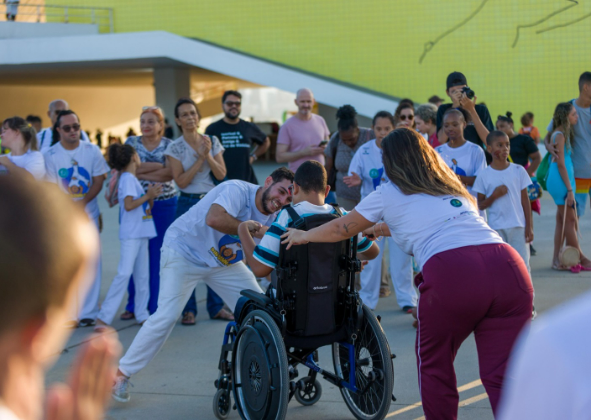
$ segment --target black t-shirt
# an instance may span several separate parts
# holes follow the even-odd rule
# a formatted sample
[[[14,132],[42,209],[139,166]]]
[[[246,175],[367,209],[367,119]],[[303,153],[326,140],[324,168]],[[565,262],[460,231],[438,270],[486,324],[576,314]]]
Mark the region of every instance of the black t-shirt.
[[[530,154],[538,152],[538,148],[534,141],[530,136],[518,134],[516,136],[510,139],[510,156],[513,162],[522,166],[526,166],[530,160],[528,158]]]
[[[485,105],[477,104],[475,107],[477,113],[482,123],[489,131],[493,131],[494,127],[488,109]],[[464,138],[469,141],[474,143],[484,148],[484,145],[478,134],[473,122],[469,122],[464,131]],[[437,131],[439,132],[443,125],[443,116],[446,111],[452,107],[452,104],[443,104],[438,108],[437,117]]]
[[[258,181],[249,162],[251,150],[254,142],[259,145],[263,144],[267,136],[254,124],[240,119],[237,124],[228,124],[223,119],[209,125],[204,134],[217,136],[225,150],[223,155],[227,171],[227,179],[236,179],[258,184]]]

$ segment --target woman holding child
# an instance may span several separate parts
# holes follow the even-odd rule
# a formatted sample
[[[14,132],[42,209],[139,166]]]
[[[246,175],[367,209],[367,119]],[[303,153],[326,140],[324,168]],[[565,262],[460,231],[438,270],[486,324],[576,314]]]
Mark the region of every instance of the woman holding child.
[[[501,239],[478,214],[476,203],[457,176],[419,134],[409,129],[396,129],[382,141],[384,170],[389,181],[370,194],[352,211],[343,217],[306,232],[291,229],[281,237],[289,246],[311,242],[338,242],[363,231],[367,237],[390,236],[407,254],[413,254],[421,272],[414,281],[420,292],[417,314],[419,323],[416,346],[420,388],[426,418],[456,419],[459,399],[453,361],[462,342],[474,331],[479,355],[481,378],[496,413],[506,365],[512,346],[520,331],[531,317],[533,289],[526,265],[518,253]]]

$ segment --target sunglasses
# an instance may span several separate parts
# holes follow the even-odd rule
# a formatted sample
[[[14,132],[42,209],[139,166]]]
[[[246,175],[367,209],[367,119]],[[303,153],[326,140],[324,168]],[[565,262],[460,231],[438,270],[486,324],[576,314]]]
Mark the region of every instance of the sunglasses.
[[[236,102],[232,101],[227,101],[226,100],[225,105],[229,107],[235,106],[237,107],[241,106],[241,102],[237,101]]]
[[[401,115],[400,114],[399,119],[403,121],[407,119],[407,117],[409,121],[412,121],[414,119],[414,115]]]
[[[75,131],[75,132],[80,130],[80,125],[78,124],[72,124],[71,126],[69,125],[65,125],[60,127],[65,133],[69,133],[71,130]]]

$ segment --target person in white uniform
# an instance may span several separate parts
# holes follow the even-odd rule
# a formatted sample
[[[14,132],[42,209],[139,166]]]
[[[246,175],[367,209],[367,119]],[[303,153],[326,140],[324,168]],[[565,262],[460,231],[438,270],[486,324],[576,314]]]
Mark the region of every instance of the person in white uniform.
[[[394,129],[393,117],[388,111],[380,111],[374,116],[372,128],[377,137],[361,147],[355,154],[349,167],[349,176],[342,179],[349,186],[361,186],[361,199],[365,198],[384,182],[388,182],[384,173],[381,144],[384,137]],[[390,271],[396,295],[397,302],[404,312],[411,313],[417,302],[418,297],[412,282],[412,257],[401,250],[391,238],[387,238]],[[380,245],[380,253],[377,258],[369,262],[360,275],[361,287],[359,294],[365,304],[372,309],[376,308],[380,294],[380,280],[382,276],[382,263],[385,253],[385,248]]]
[[[263,187],[238,180],[230,180],[218,185],[186,213],[174,221],[166,232],[162,249],[161,266],[161,284],[157,311],[144,323],[127,352],[120,362],[112,394],[114,399],[121,402],[129,401],[129,377],[137,373],[147,365],[161,349],[179,317],[190,295],[199,281],[203,281],[223,299],[230,308],[234,308],[242,290],[248,289],[262,292],[253,274],[244,264],[242,246],[237,235],[239,223],[251,219],[250,230],[259,240],[275,219],[276,213],[291,201],[290,189],[293,181],[293,173],[286,168],[278,168],[266,179]]]
[[[443,115],[443,129],[448,139],[448,142],[435,148],[447,164],[461,180],[471,194],[477,199],[477,193],[471,190],[477,176],[482,169],[486,168],[486,157],[483,149],[474,143],[467,141],[464,137],[464,130],[467,125],[465,114],[458,109],[450,109]],[[482,210],[480,214],[486,221],[486,213]]]
[[[1,134],[2,138],[2,146],[7,147],[11,152],[0,157],[0,173],[5,172],[12,176],[19,177],[32,177],[38,180],[44,178],[46,172],[43,155],[38,151],[36,135],[34,128],[20,117],[17,116],[5,119],[2,124]]]
[[[141,164],[140,156],[130,144],[123,145],[114,144],[109,147],[108,153],[110,165],[120,172],[118,188],[118,199],[120,207],[120,220],[119,235],[121,246],[121,253],[117,273],[102,304],[97,319],[97,326],[94,331],[103,331],[107,325],[111,324],[124,296],[130,277],[134,275],[135,293],[135,317],[138,323],[142,324],[149,316],[148,307],[149,293],[149,255],[148,248],[149,240],[157,235],[151,211],[156,197],[161,193],[163,186],[152,184],[144,195],[144,189],[134,174]]]
[[[42,130],[37,133],[38,147],[43,154],[47,150],[58,141],[53,142],[54,131],[54,127],[60,112],[63,111],[69,110],[69,105],[65,100],[57,99],[49,103],[49,107],[47,114],[51,121],[51,126]],[[85,131],[81,131],[81,140],[89,142],[90,141]]]
[[[99,148],[88,142],[80,142],[80,123],[76,114],[71,110],[61,112],[56,123],[56,127],[59,138],[59,142],[47,150],[44,155],[48,181],[55,183],[74,200],[83,204],[89,217],[95,222],[98,230],[100,213],[98,205],[97,197],[102,188],[106,175],[110,170]],[[72,318],[78,320],[80,326],[93,326],[99,310],[98,304],[102,271],[99,257],[96,277],[91,287],[87,288],[81,288],[77,301],[76,313],[72,314]]]

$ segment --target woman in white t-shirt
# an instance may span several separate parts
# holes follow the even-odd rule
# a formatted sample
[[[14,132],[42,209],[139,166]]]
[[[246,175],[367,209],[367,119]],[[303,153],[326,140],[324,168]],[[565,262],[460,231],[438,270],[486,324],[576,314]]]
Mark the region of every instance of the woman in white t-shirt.
[[[506,365],[513,344],[523,326],[528,323],[532,312],[533,286],[523,259],[491,229],[479,215],[475,200],[441,158],[417,132],[407,129],[396,129],[385,138],[382,144],[384,169],[389,181],[365,198],[353,211],[343,217],[309,231],[290,230],[282,237],[289,246],[311,242],[337,242],[363,231],[367,237],[390,236],[406,253],[413,254],[421,272],[415,279],[420,295],[417,311],[418,325],[416,346],[419,382],[424,412],[428,419],[456,419],[459,399],[453,362],[461,343],[474,331],[478,353],[481,377],[495,413],[499,399]]]
[[[13,176],[22,177],[27,177],[32,176],[38,180],[42,179],[46,173],[43,155],[38,150],[36,134],[35,129],[23,119],[20,117],[17,116],[3,120],[1,134],[2,142],[2,146],[11,150],[7,155],[0,156],[0,173],[5,172]]]
[[[136,170],[141,164],[141,160],[138,154],[131,145],[112,144],[108,150],[109,164],[120,173],[118,188],[118,196],[120,207],[120,224],[119,233],[121,254],[117,273],[102,304],[97,320],[97,331],[103,330],[106,325],[110,325],[120,305],[130,278],[133,274],[135,286],[135,316],[138,323],[144,323],[149,316],[148,308],[149,290],[149,253],[148,248],[149,240],[157,235],[151,212],[154,200],[161,192],[162,186],[157,184],[151,185],[144,194],[144,190],[136,176]]]
[[[388,254],[384,253],[384,246],[380,247],[380,255],[369,263],[360,274],[361,288],[359,294],[366,305],[373,309],[378,305],[379,296],[388,296],[390,291],[387,273],[389,267],[396,294],[397,303],[404,312],[411,313],[417,302],[417,295],[412,282],[412,258],[398,247],[390,237],[388,243]],[[380,111],[373,117],[372,126],[376,138],[363,145],[355,154],[349,167],[349,175],[343,178],[344,183],[351,188],[361,186],[361,199],[365,198],[387,179],[382,161],[382,141],[394,128],[394,116],[386,111]]]
[[[178,200],[175,219],[180,217],[201,200],[219,182],[224,180],[227,172],[223,156],[224,149],[217,137],[204,135],[198,133],[200,114],[196,104],[190,98],[180,98],[175,107],[175,120],[183,135],[170,144],[165,151],[167,158],[167,166],[171,167],[174,180],[181,193]],[[232,315],[223,308],[223,300],[207,286],[207,306],[210,318],[220,318],[233,321]],[[193,293],[183,312],[182,325],[194,325],[197,312],[195,293]]]

